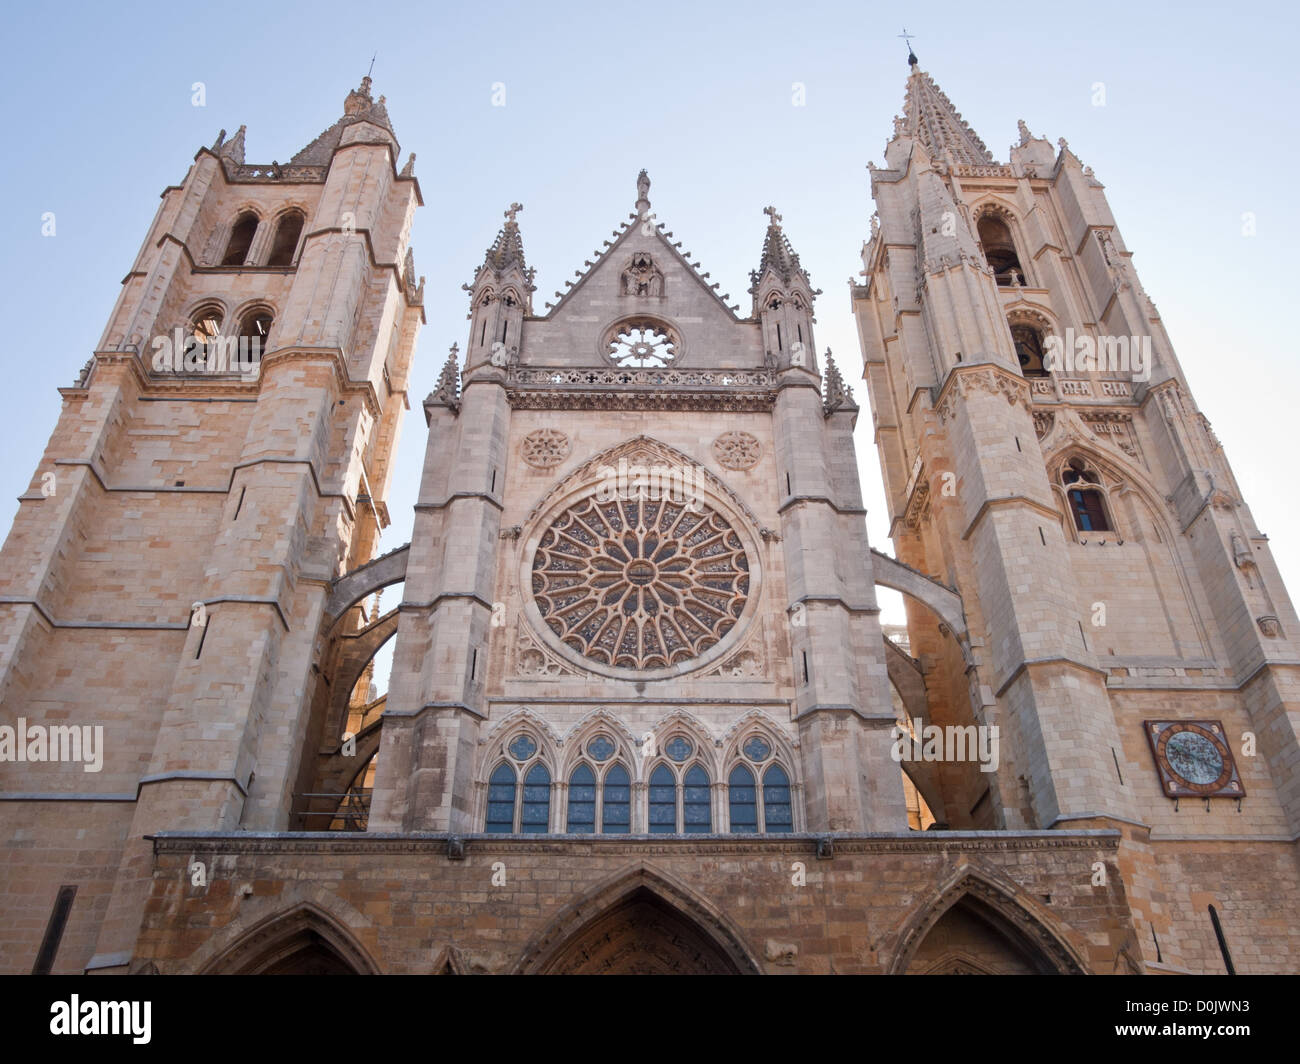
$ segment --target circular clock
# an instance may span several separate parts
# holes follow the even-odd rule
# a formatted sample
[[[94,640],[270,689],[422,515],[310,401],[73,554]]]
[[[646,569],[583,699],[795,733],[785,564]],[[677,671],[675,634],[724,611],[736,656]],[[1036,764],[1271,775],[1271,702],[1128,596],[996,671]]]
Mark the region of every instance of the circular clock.
[[[1214,721],[1148,721],[1148,735],[1166,794],[1171,797],[1186,796],[1240,796],[1244,794],[1221,723]]]

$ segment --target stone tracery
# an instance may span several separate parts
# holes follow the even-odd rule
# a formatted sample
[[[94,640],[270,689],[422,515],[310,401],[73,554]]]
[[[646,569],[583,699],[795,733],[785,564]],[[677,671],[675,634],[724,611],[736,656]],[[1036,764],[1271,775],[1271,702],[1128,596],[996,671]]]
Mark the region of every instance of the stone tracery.
[[[602,665],[635,670],[662,668],[692,660],[720,642],[736,626],[750,591],[750,562],[739,537],[724,517],[704,504],[636,498],[601,501],[590,495],[563,512],[543,535],[532,563],[533,594],[540,616],[555,635],[575,652]]]

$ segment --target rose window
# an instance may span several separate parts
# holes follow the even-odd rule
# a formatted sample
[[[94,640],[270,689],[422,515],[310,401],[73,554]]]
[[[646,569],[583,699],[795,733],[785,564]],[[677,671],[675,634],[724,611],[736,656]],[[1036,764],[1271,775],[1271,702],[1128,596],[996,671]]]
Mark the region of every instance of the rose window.
[[[662,368],[673,364],[677,357],[678,342],[675,336],[663,326],[655,322],[641,320],[623,323],[615,329],[609,341],[608,356],[615,365],[624,368]]]
[[[592,495],[562,513],[542,536],[531,566],[534,601],[545,624],[568,648],[601,665],[636,670],[663,668],[697,657],[720,642],[738,622],[750,591],[749,559],[737,533],[721,515],[696,500],[693,505],[638,498],[601,502]]]

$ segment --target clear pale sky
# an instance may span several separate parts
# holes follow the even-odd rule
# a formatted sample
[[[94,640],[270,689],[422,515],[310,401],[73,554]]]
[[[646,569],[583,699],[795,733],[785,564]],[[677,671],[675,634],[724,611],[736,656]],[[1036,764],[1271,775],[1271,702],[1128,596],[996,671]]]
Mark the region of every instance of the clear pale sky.
[[[470,5],[315,3],[21,5],[5,12],[9,138],[0,175],[3,319],[10,322],[9,379],[0,393],[0,494],[12,500],[31,483],[61,404],[55,387],[72,383],[98,339],[166,185],[181,183],[197,148],[246,122],[248,162],[285,161],[334,121],[375,54],[374,94],[384,94],[403,152],[415,151],[425,204],[412,235],[418,270],[426,275],[427,325],[420,334],[383,550],[408,540],[425,436],[420,407],[453,341],[465,347],[468,282],[513,200],[525,204],[520,220],[528,261],[538,269],[537,312],[633,207],[637,170],[648,168],[654,212],[748,314],[748,272],[757,264],[770,202],[822,294],[817,305],[818,347],[830,346],[865,409],[856,431],[873,544],[892,553],[847,287],[873,210],[865,164],[882,160],[907,77],[904,21],[921,61],[1001,162],[1023,117],[1036,135],[1061,136],[1102,181],[1141,280],[1162,314],[1199,406],[1210,419],[1293,593],[1300,590],[1294,445],[1281,445],[1284,432],[1298,427],[1296,343],[1285,327],[1296,304],[1297,22],[1295,7],[1280,3],[1023,5],[703,2]],[[55,212],[55,236],[42,236],[42,213]],[[206,106],[192,106],[194,82],[204,82]],[[505,83],[505,107],[491,105],[495,82]],[[1255,214],[1255,236],[1243,235],[1243,213]],[[795,82],[804,85],[806,105],[793,106]],[[1094,106],[1096,82],[1104,83],[1105,106]],[[0,510],[6,533],[15,502]]]

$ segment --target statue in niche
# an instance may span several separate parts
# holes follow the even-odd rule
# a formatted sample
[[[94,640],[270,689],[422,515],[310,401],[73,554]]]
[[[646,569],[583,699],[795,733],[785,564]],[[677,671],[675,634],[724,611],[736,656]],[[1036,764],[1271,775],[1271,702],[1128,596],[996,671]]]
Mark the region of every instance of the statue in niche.
[[[664,278],[663,273],[654,262],[652,256],[646,252],[636,252],[622,275],[622,294],[635,296],[658,297],[663,296]]]

